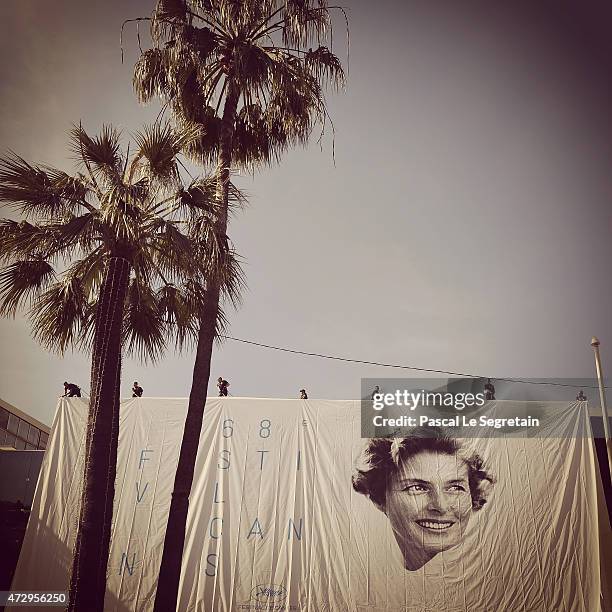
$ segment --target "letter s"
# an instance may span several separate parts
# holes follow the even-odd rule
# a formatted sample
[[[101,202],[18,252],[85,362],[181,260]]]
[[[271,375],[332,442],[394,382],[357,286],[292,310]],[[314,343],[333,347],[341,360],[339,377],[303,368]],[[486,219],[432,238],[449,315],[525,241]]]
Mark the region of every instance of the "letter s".
[[[216,575],[217,563],[218,556],[215,552],[207,555],[207,567],[205,571],[206,575],[210,577],[214,577]],[[212,569],[209,572],[209,565]]]

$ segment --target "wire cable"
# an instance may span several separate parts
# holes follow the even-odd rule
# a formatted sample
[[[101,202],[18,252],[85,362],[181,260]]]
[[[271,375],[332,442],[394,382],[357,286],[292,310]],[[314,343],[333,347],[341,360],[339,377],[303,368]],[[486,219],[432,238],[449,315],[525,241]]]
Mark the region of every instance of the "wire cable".
[[[533,381],[515,378],[486,376],[480,375],[413,366],[387,363],[341,357],[271,345],[224,335],[220,335],[219,337],[227,340],[268,349],[300,355],[338,361],[383,367],[449,375],[453,376],[475,378],[490,378],[496,381],[500,381],[523,384],[556,386],[577,389],[598,389],[598,386],[588,386],[565,383]]]

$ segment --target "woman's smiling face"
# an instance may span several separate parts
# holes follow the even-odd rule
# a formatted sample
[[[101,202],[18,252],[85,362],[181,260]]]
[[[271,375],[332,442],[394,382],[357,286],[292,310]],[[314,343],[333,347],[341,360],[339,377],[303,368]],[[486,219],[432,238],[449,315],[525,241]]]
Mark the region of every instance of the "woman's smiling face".
[[[418,567],[436,554],[455,546],[460,542],[472,512],[472,502],[468,478],[468,468],[465,462],[456,455],[427,451],[423,451],[402,462],[387,484],[385,510],[406,561],[407,568],[414,564]]]

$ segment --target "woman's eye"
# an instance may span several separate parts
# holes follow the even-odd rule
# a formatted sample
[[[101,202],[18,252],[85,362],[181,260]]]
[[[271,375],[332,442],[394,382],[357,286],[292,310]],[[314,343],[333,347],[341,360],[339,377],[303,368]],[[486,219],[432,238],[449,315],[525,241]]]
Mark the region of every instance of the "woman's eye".
[[[464,492],[467,490],[466,489],[463,485],[455,484],[456,485],[451,485],[448,489],[449,491],[454,492]]]
[[[418,484],[411,484],[413,485],[408,485],[402,490],[405,491],[415,493],[426,492],[428,488],[424,485]]]

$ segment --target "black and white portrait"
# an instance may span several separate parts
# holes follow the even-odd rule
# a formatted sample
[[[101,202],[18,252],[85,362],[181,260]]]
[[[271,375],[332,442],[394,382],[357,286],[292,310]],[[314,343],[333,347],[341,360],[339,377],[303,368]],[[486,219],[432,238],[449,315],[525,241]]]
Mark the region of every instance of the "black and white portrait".
[[[481,455],[469,451],[464,444],[438,429],[430,428],[414,430],[414,435],[402,438],[371,438],[358,460],[352,478],[353,488],[368,497],[387,517],[404,560],[405,569],[412,571],[418,570],[439,553],[454,547],[462,541],[472,513],[480,511],[487,502],[495,484],[495,477],[487,468]]]

